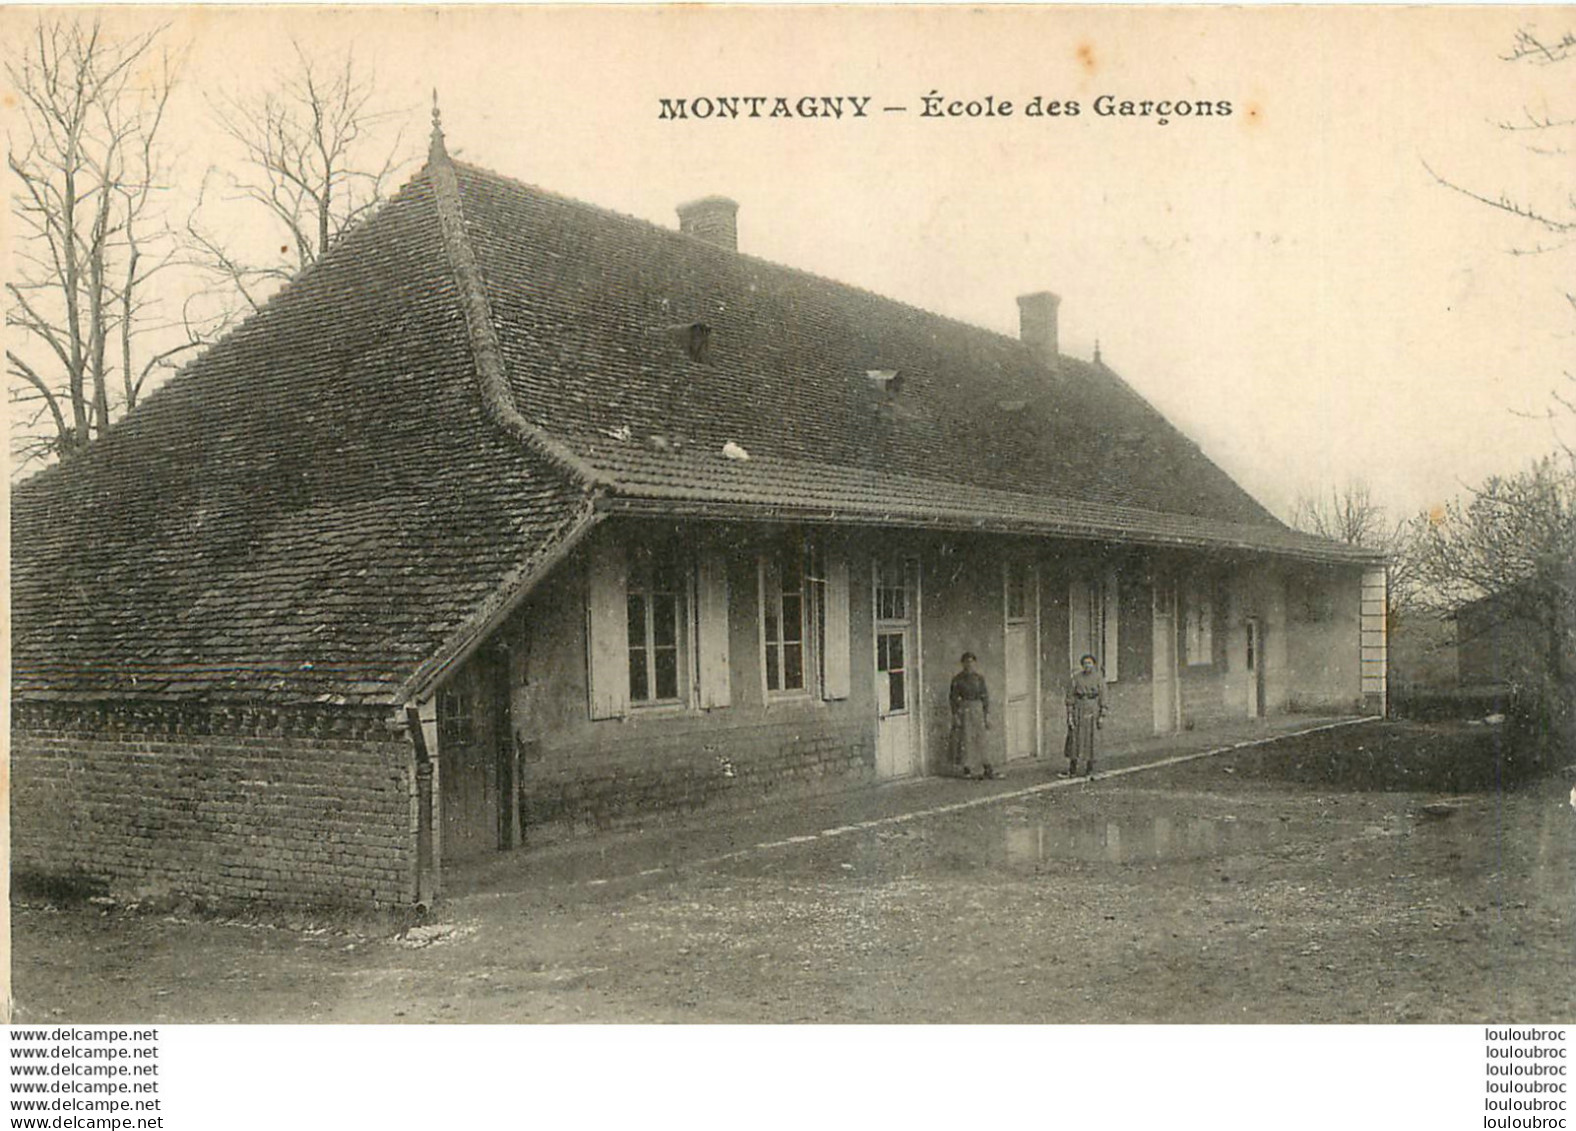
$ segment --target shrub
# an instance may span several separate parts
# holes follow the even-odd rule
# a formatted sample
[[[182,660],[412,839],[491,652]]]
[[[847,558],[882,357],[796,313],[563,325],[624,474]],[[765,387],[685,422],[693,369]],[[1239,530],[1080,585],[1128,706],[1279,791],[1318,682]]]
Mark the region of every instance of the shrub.
[[[1541,765],[1562,765],[1576,754],[1576,689],[1547,678],[1519,687],[1507,713],[1507,728],[1515,755]]]

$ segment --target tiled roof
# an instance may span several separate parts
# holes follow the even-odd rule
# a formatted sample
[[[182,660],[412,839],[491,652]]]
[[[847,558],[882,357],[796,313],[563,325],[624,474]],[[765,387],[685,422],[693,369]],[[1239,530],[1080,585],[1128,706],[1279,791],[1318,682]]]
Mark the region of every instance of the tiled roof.
[[[246,324],[197,360],[82,456],[24,481],[13,492],[13,688],[16,695],[354,701],[383,701],[514,573],[526,568],[587,505],[585,495],[483,417],[464,325],[441,247],[429,179],[423,176]]]
[[[1336,561],[1364,556],[1282,527],[1107,368],[1066,359],[1050,372],[1017,341],[457,164],[439,161],[232,335],[208,351],[83,455],[13,490],[13,684],[16,695],[397,702],[459,652],[601,512],[628,510],[983,529],[1262,551]],[[895,393],[871,380],[869,370],[897,371]],[[696,322],[710,329],[706,349],[691,353]],[[721,456],[729,441],[751,453],[747,462]]]
[[[645,449],[649,435],[674,435],[689,447],[715,453],[730,440],[755,455],[793,461],[809,469],[808,490],[824,468],[867,471],[1275,528],[1281,525],[1109,369],[1067,357],[1052,374],[1016,339],[941,317],[858,289],[712,246],[698,239],[458,166],[470,239],[485,276],[519,411],[580,449],[608,452],[609,437],[631,454]],[[707,360],[692,361],[675,330],[699,321],[710,329]],[[866,375],[872,370],[897,371],[899,391],[889,395]]]
[[[757,517],[792,522],[989,531],[1067,537],[1103,542],[1227,551],[1257,551],[1306,560],[1361,563],[1377,560],[1370,550],[1335,543],[1281,526],[1239,523],[1207,517],[1181,515],[912,477],[752,456],[747,463],[732,462],[716,453],[654,454],[616,451],[610,441],[588,445],[589,459],[613,475],[615,486],[599,504],[605,513],[653,514],[662,513],[718,517]]]
[[[470,244],[480,264],[519,412],[572,447],[609,488],[608,510],[644,502],[697,514],[747,514],[976,528],[1175,545],[1257,550],[1317,560],[1372,561],[1375,554],[1290,530],[1264,509],[1108,367],[1063,356],[1052,372],[1012,338],[461,165],[456,167]],[[706,326],[706,356],[698,360],[685,349],[687,327]],[[749,453],[749,462],[722,457],[729,442]],[[896,373],[895,389],[871,379],[871,370]]]

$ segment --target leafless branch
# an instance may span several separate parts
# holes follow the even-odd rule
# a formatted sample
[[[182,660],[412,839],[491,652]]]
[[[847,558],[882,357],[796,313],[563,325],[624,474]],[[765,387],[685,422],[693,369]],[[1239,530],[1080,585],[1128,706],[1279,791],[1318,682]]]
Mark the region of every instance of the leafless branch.
[[[351,53],[329,65],[295,42],[293,61],[266,92],[255,96],[220,95],[209,101],[215,127],[238,148],[240,171],[221,174],[228,189],[217,195],[217,203],[241,202],[266,215],[279,235],[279,257],[261,263],[215,232],[225,227],[206,218],[214,206],[205,184],[203,202],[188,220],[183,239],[192,261],[217,281],[226,281],[238,303],[255,310],[274,288],[311,264],[380,206],[405,165],[400,121],[406,112],[377,105],[375,74]]]
[[[1576,34],[1568,31],[1555,40],[1545,41],[1534,28],[1524,26],[1517,32],[1511,49],[1500,57],[1506,62],[1527,62],[1537,65],[1549,65],[1564,62],[1576,51]]]
[[[67,433],[67,424],[61,409],[58,397],[50,387],[36,372],[14,353],[8,350],[6,356],[10,366],[9,372],[19,377],[37,390],[48,407],[55,421],[58,436]]]
[[[4,71],[17,98],[18,113],[6,160],[21,190],[11,204],[21,240],[8,286],[7,324],[20,331],[8,356],[10,378],[50,393],[56,435],[45,445],[19,440],[18,449],[62,454],[87,445],[110,425],[118,399],[122,411],[134,405],[137,325],[149,306],[139,291],[151,268],[167,260],[153,212],[163,173],[159,139],[179,63],[160,48],[163,27],[126,38],[113,38],[97,18],[50,11],[38,16],[22,48],[5,61]]]
[[[1424,167],[1439,185],[1475,201],[1557,233],[1566,233],[1576,231],[1576,220],[1559,220],[1503,194],[1496,197],[1490,197],[1449,180],[1437,172],[1425,160]]]

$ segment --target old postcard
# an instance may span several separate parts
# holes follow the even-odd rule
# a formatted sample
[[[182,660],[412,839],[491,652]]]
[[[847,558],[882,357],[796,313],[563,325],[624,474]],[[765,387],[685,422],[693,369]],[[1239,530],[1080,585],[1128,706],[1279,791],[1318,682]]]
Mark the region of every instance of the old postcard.
[[[1571,1014],[1572,768],[1576,396],[1567,373],[1576,14],[1566,9],[515,7],[6,9],[9,271],[12,995],[17,1024],[200,1023],[1496,1023]],[[1487,1073],[1489,1099],[1520,1100],[1521,1075]]]

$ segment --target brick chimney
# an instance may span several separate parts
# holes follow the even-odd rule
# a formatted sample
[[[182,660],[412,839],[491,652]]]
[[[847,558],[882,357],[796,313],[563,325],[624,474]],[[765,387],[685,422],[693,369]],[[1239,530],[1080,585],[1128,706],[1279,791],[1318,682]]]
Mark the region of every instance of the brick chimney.
[[[1055,367],[1059,359],[1058,310],[1060,299],[1056,294],[1044,291],[1017,297],[1020,314],[1020,339],[1044,365]]]
[[[710,196],[679,205],[677,209],[681,232],[688,234],[729,251],[737,251],[737,231],[736,220],[738,204],[731,199],[719,196]]]

